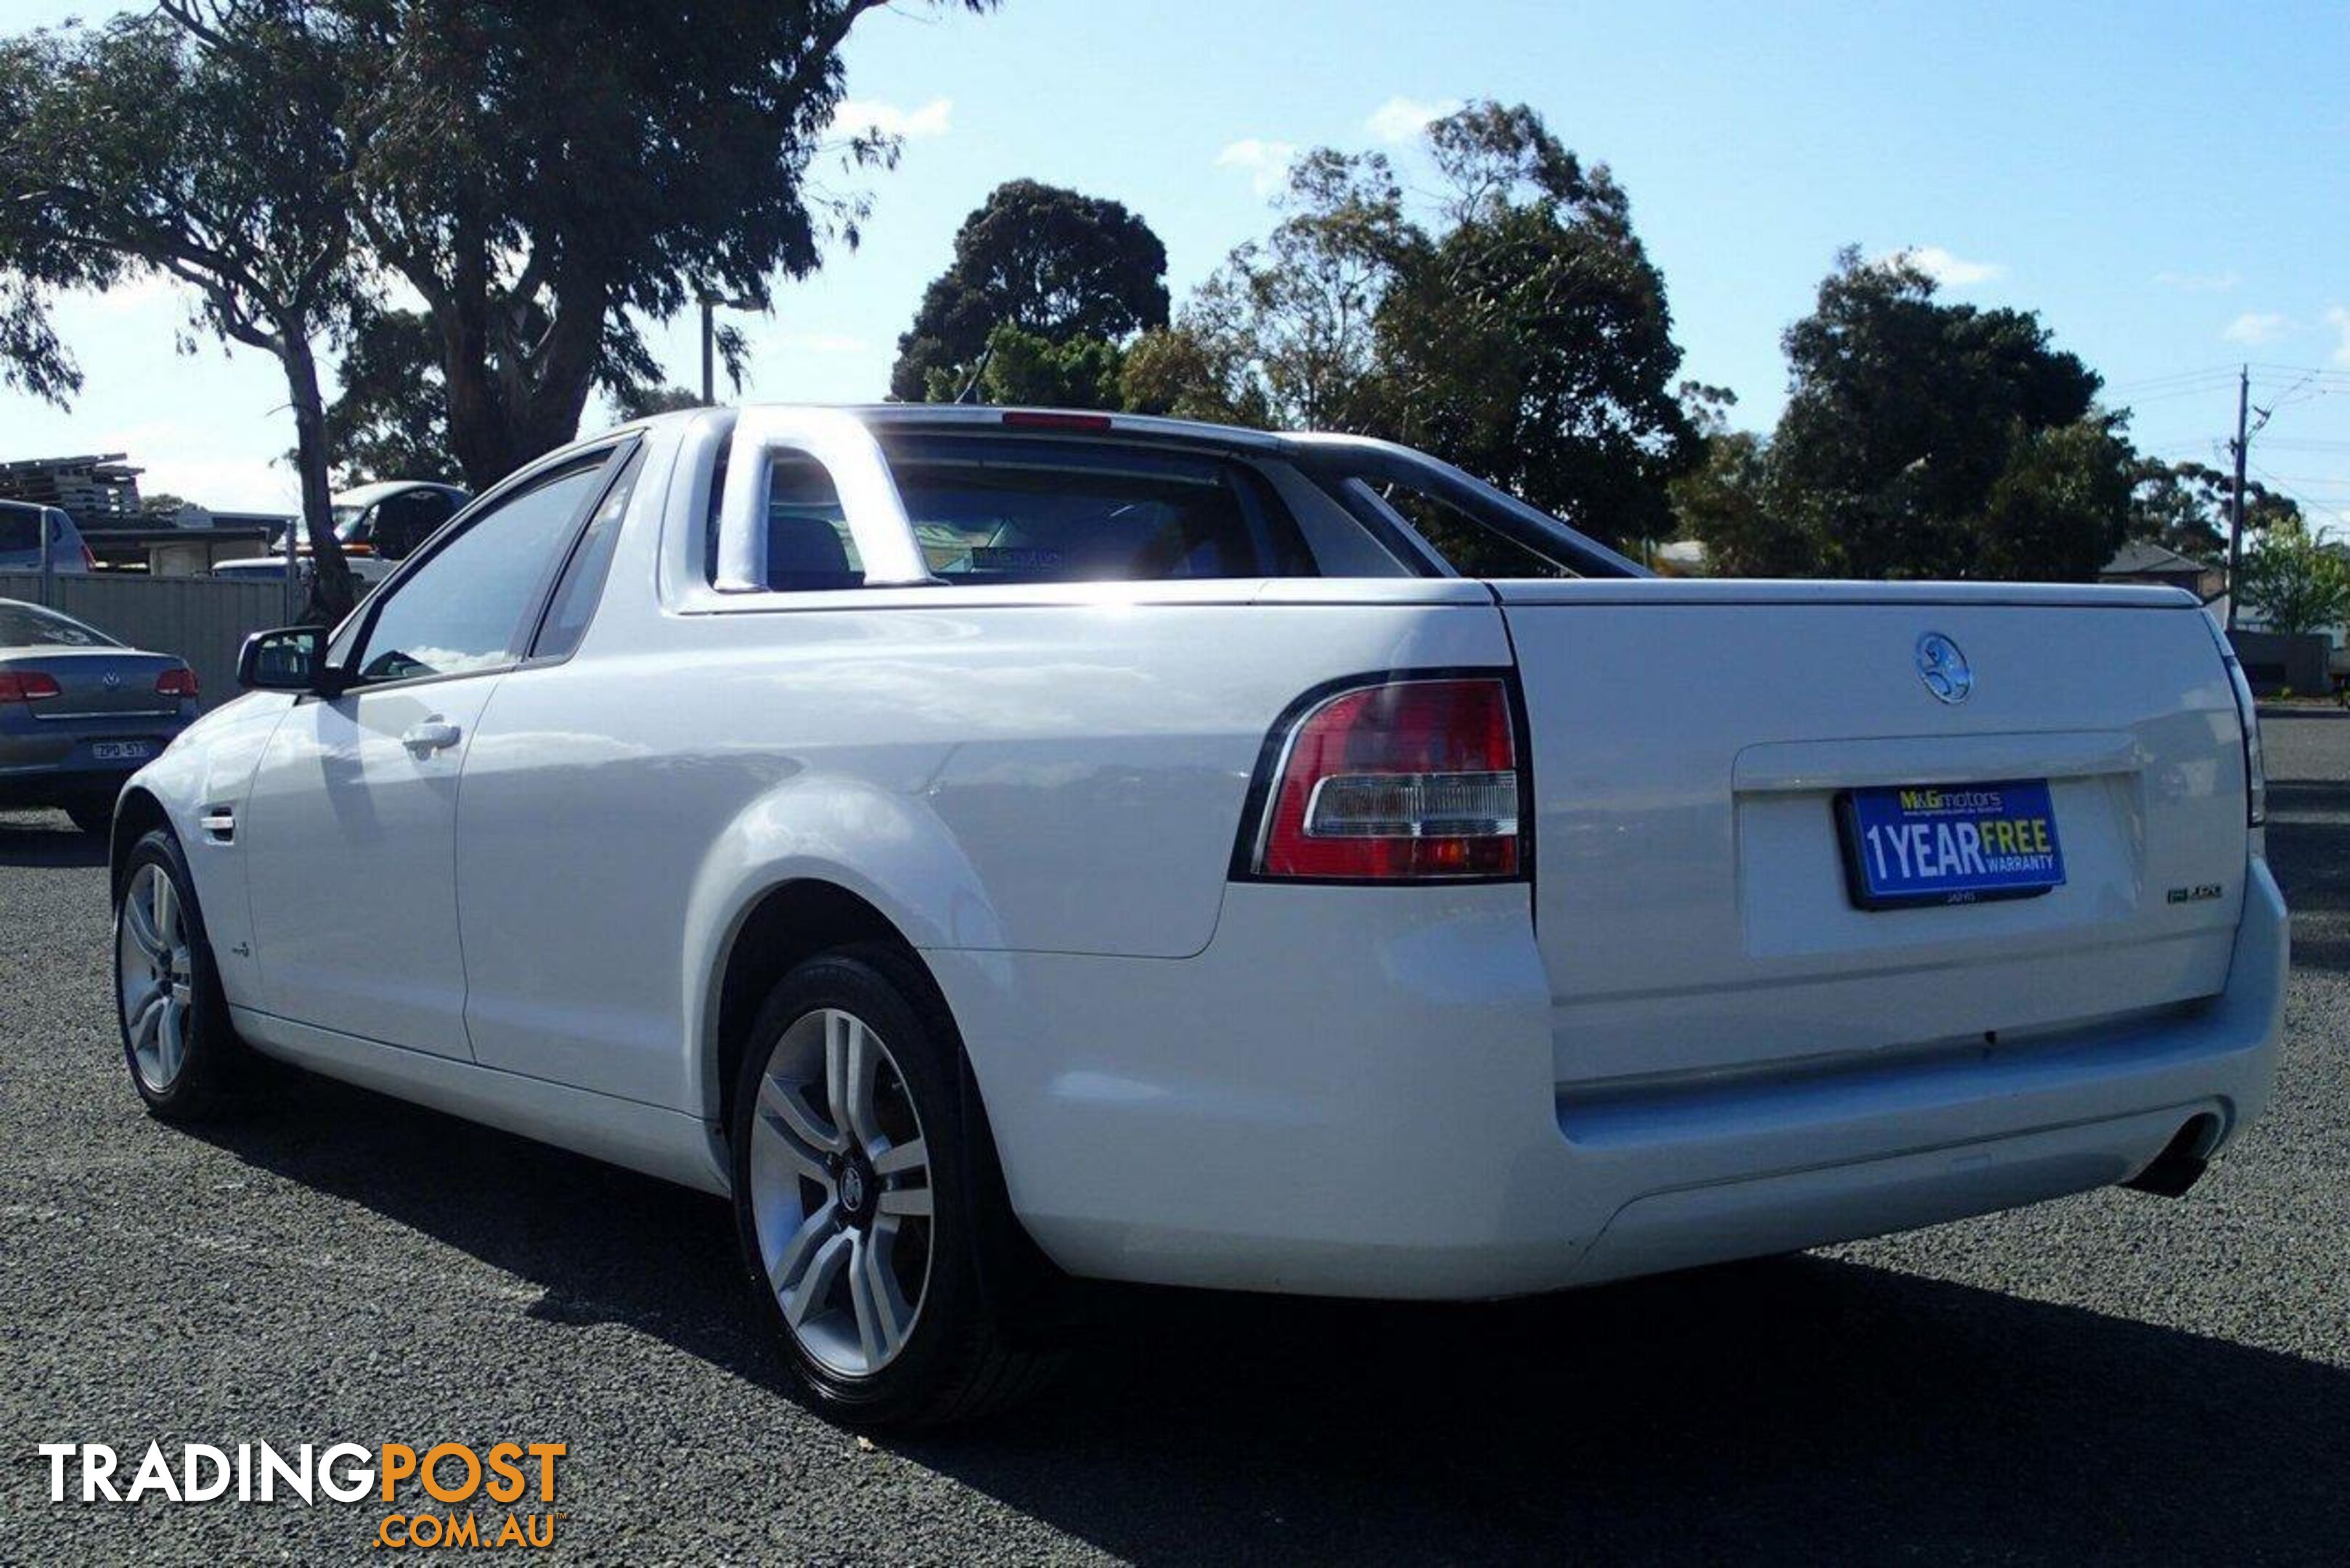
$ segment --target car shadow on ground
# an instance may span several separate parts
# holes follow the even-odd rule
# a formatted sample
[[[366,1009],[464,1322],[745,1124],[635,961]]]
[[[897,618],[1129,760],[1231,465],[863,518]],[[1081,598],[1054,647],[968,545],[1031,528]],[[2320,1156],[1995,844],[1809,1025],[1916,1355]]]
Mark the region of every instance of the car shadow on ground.
[[[1149,1561],[1336,1558],[1981,1556],[2309,1556],[2350,1536],[2341,1434],[2350,1428],[2350,1373],[2323,1364],[2076,1309],[1849,1262],[1802,1257],[1495,1306],[1400,1306],[1143,1292],[1115,1292],[1062,1383],[1035,1405],[976,1430],[886,1440],[883,1446],[1112,1553]],[[371,1210],[538,1286],[527,1314],[552,1324],[624,1324],[786,1398],[782,1362],[750,1310],[726,1208],[715,1200],[337,1084],[298,1076],[265,1109],[202,1134],[250,1163]]]
[[[0,867],[49,868],[84,868],[104,866],[108,858],[108,843],[102,836],[86,835],[74,828],[62,813],[0,811]]]

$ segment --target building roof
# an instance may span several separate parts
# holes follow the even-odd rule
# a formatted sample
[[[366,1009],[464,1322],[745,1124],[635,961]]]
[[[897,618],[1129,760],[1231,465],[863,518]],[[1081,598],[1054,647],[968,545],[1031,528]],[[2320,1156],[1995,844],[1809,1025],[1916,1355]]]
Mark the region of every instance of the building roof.
[[[2132,541],[2123,545],[2100,572],[2102,576],[2194,576],[2214,568],[2158,544],[2148,541]]]

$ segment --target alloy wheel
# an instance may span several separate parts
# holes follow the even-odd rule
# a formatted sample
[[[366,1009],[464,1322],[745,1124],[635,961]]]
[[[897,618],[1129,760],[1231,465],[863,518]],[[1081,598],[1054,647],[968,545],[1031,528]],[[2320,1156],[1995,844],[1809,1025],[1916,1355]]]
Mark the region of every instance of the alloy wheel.
[[[193,979],[186,918],[177,888],[162,867],[152,863],[140,866],[132,877],[118,912],[118,995],[123,1024],[139,1075],[151,1092],[169,1092],[185,1064],[193,999]]]
[[[863,1378],[879,1371],[901,1353],[919,1318],[929,1282],[934,1218],[928,1148],[905,1077],[882,1038],[856,1014],[827,1007],[802,1015],[777,1040],[759,1080],[749,1159],[753,1220],[762,1262],[788,1328],[807,1355],[836,1375]]]

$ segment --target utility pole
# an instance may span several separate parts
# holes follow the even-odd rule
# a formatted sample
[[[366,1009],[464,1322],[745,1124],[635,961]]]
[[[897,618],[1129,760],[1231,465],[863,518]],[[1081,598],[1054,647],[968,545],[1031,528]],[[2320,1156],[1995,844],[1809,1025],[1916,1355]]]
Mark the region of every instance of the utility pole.
[[[766,308],[755,299],[726,297],[704,292],[699,296],[701,336],[701,403],[706,407],[715,407],[715,337],[714,309],[720,306],[743,311]]]
[[[2239,405],[2236,436],[2230,445],[2233,460],[2233,485],[2230,520],[2228,583],[2229,600],[2226,629],[2235,631],[2238,622],[2245,504],[2246,471],[2248,452],[2249,366],[2240,366]]]
[[[2235,630],[2235,607],[2242,596],[2235,589],[2244,575],[2244,466],[2253,437],[2277,410],[2275,401],[2263,409],[2251,408],[2251,367],[2241,363],[2235,372],[2235,438],[2227,447],[2235,458],[2235,502],[2228,510],[2228,630]],[[2259,423],[2249,423],[2253,413],[2260,415]]]
[[[706,294],[700,297],[701,345],[701,398],[703,407],[714,406],[714,299]],[[2239,511],[2241,511],[2241,481],[2239,486]]]

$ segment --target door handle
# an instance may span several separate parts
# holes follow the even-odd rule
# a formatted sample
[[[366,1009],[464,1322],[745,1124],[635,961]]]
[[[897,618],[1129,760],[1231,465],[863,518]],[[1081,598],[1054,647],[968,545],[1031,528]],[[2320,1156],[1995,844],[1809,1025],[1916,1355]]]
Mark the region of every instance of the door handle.
[[[402,745],[418,760],[423,760],[434,753],[454,747],[463,734],[458,726],[435,716],[407,730],[400,738]]]

